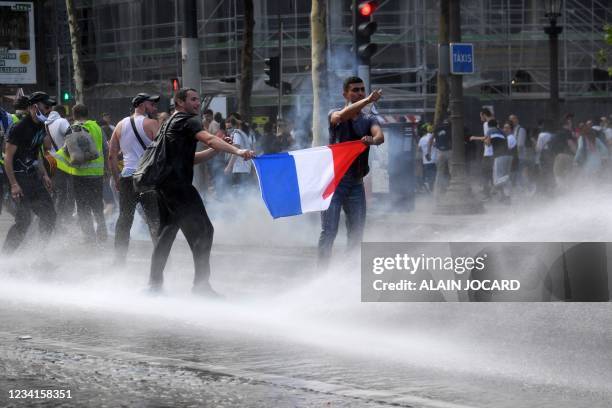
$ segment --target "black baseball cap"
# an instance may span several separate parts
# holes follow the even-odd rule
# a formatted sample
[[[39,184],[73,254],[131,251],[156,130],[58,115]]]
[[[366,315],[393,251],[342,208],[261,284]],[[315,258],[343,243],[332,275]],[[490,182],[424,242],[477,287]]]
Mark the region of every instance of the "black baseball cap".
[[[46,93],[41,91],[38,91],[31,94],[28,99],[28,104],[31,105],[40,102],[48,106],[52,106],[56,105],[56,100],[52,98]]]
[[[146,101],[150,101],[156,103],[160,100],[160,96],[158,95],[154,95],[152,96],[148,94],[144,93],[139,93],[132,99],[132,103],[133,107],[136,107],[142,103]]]

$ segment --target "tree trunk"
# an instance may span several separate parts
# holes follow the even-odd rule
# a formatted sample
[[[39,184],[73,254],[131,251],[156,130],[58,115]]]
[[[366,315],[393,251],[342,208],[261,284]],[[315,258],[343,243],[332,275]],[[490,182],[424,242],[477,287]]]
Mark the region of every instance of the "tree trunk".
[[[75,86],[75,103],[84,103],[84,95],[83,72],[81,60],[80,58],[81,54],[80,31],[76,15],[76,10],[74,4],[74,0],[66,0],[66,6],[68,18],[68,22],[70,33],[70,39],[72,52],[73,66],[73,78]]]
[[[313,120],[312,124],[313,140],[313,146],[319,146],[327,144],[327,121],[328,99],[327,94],[328,90],[327,69],[326,55],[327,47],[326,17],[327,0],[312,0],[311,17],[311,31],[312,67],[311,71],[313,91]]]
[[[444,196],[436,199],[436,207],[435,212],[439,214],[478,214],[485,211],[481,201],[477,200],[471,190],[466,169],[463,112],[463,79],[461,75],[450,74],[450,100],[452,139],[452,146],[450,162],[450,183]],[[449,16],[449,41],[456,43],[461,43],[460,0],[442,0],[448,4]]]
[[[244,0],[244,32],[241,56],[241,74],[240,87],[239,112],[244,120],[250,120],[251,110],[251,98],[253,83],[253,43],[254,19],[254,13],[253,0]]]
[[[449,102],[448,78],[446,74],[441,74],[440,69],[438,69],[437,78],[437,88],[435,109],[433,125],[434,129],[439,125],[446,114]],[[449,7],[448,0],[442,0],[440,4],[439,31],[439,36],[438,41],[439,45],[445,45],[447,48],[449,44]],[[448,54],[441,58],[449,58]]]

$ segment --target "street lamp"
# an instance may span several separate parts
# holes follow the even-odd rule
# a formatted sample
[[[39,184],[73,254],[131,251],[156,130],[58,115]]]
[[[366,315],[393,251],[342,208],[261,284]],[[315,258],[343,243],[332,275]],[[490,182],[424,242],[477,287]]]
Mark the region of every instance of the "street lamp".
[[[561,15],[562,0],[545,0],[545,15],[549,22],[549,25],[544,27],[544,31],[549,37],[549,51],[550,85],[550,116],[554,124],[559,124],[559,79],[558,56],[558,38],[563,28],[557,25],[557,20]]]

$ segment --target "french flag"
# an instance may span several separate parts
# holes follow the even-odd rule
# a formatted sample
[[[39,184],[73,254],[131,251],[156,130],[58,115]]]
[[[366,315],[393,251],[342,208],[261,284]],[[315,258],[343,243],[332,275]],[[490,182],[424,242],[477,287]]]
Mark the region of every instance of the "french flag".
[[[283,153],[263,155],[253,159],[259,181],[262,197],[272,217],[276,218],[297,215],[309,212],[326,210],[329,206],[334,192],[340,181],[353,162],[367,147],[362,141],[351,141],[332,145],[305,149]]]

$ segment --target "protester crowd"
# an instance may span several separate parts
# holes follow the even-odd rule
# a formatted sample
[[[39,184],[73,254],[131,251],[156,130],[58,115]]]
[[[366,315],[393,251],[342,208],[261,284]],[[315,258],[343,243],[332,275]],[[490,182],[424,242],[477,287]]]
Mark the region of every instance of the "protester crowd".
[[[146,222],[155,247],[152,264],[151,287],[161,289],[163,267],[178,229],[182,229],[195,253],[197,290],[206,295],[215,295],[208,282],[209,258],[213,230],[202,204],[202,196],[208,201],[233,202],[257,191],[255,169],[250,158],[257,154],[277,153],[307,147],[311,142],[309,132],[287,120],[265,123],[262,128],[249,124],[236,111],[224,116],[207,109],[200,115],[200,98],[194,90],[185,89],[176,94],[168,112],[158,112],[159,97],[141,93],[133,97],[130,106],[125,106],[126,117],[116,123],[108,113],[102,113],[96,121],[86,105],[76,104],[69,110],[42,91],[16,98],[13,112],[0,109],[0,212],[3,208],[14,216],[15,220],[4,241],[2,253],[9,255],[21,246],[34,216],[38,217],[42,242],[47,243],[52,233],[66,233],[75,228],[81,232],[83,244],[102,245],[108,240],[108,224],[114,229],[114,266],[125,265],[133,221],[137,210]],[[133,177],[145,153],[159,134],[169,133],[168,150],[168,162],[175,169],[183,163],[171,185],[151,191],[136,191]],[[189,153],[191,146],[189,141],[193,141],[196,153]],[[184,159],[191,154],[193,159]]]
[[[586,118],[577,122],[573,113],[566,114],[559,125],[542,119],[532,126],[524,126],[515,113],[504,119],[497,119],[488,108],[483,108],[480,113],[483,131],[474,132],[464,129],[467,167],[482,202],[495,198],[506,204],[510,204],[513,197],[550,196],[582,186],[597,186],[611,178],[607,175],[612,172],[610,157],[612,153],[612,115],[595,120]],[[417,166],[418,192],[443,195],[450,181],[449,165],[452,136],[451,123],[445,118],[435,130],[430,123],[421,124],[417,153]]]
[[[60,224],[66,223],[78,214],[77,199],[86,198],[94,201],[82,204],[80,226],[90,232],[90,221],[86,221],[84,205],[95,209],[90,211],[98,223],[102,224],[103,216],[109,217],[118,212],[121,184],[117,173],[113,175],[111,164],[113,158],[108,155],[111,138],[118,122],[113,121],[109,113],[102,113],[96,121],[85,105],[75,105],[69,115],[65,106],[56,105],[56,101],[44,94],[42,102],[38,102],[44,109],[49,108],[50,112],[37,125],[44,124],[39,131],[44,132],[41,152],[45,152],[43,162],[53,162],[53,188],[51,194]],[[201,117],[203,128],[222,139],[229,138],[235,145],[254,150],[258,154],[272,154],[310,147],[313,138],[309,126],[304,123],[297,124],[290,120],[269,121],[261,125],[252,124],[242,120],[241,115],[235,112],[229,113],[225,119],[220,112],[205,109]],[[89,122],[92,134],[102,134],[99,156],[104,164],[102,174],[102,195],[97,191],[91,193],[92,186],[79,191],[80,181],[85,180],[79,172],[58,160],[58,152],[64,144],[65,136],[72,124]],[[226,155],[218,155],[196,167],[196,184],[201,193],[208,192],[208,199],[221,199],[227,192],[255,186],[256,180],[252,163]],[[0,108],[0,134],[3,151],[10,132],[21,120],[27,117],[34,101],[28,96],[22,96],[15,101],[13,113]],[[157,108],[158,97],[150,101],[138,101],[134,101],[148,104],[147,109],[141,108],[138,114],[141,118],[135,126],[140,127],[143,119],[157,123],[142,131],[152,141],[159,128],[174,110],[173,103],[168,112],[160,112]],[[0,190],[0,203],[11,212],[15,212],[15,204],[11,198],[10,186],[5,177],[1,177]],[[124,170],[124,151],[118,146],[115,166],[119,172]],[[97,237],[87,232],[88,238],[104,242],[106,235],[104,228],[100,226]],[[140,157],[132,155],[130,164],[132,172]],[[139,106],[132,106],[132,112],[139,111]],[[206,148],[200,143],[197,150]],[[131,127],[128,120],[124,127]],[[78,192],[74,191],[75,180]],[[126,113],[130,110],[130,106],[126,106]],[[80,113],[86,117],[76,117]],[[33,162],[39,161],[32,157]],[[130,185],[124,180],[123,184]]]
[[[253,156],[284,152],[310,147],[312,139],[308,123],[288,120],[263,123],[262,127],[247,122],[235,111],[226,116],[201,107],[200,97],[194,89],[185,88],[177,92],[168,112],[158,111],[159,97],[141,93],[134,96],[124,118],[115,122],[108,113],[102,113],[96,121],[86,105],[76,104],[69,112],[43,91],[16,98],[13,114],[0,109],[1,162],[0,203],[16,218],[3,243],[2,252],[10,255],[22,245],[34,215],[39,218],[39,231],[44,243],[53,232],[64,233],[73,227],[79,229],[84,243],[100,245],[108,240],[107,219],[117,219],[114,229],[114,266],[125,265],[135,212],[139,211],[148,226],[154,247],[152,258],[150,289],[161,290],[165,264],[177,232],[181,229],[193,251],[195,268],[194,291],[209,296],[216,296],[209,283],[211,250],[214,231],[203,202],[233,203],[258,194]],[[505,119],[496,118],[488,108],[479,113],[483,131],[471,132],[464,130],[468,173],[473,185],[479,185],[480,198],[485,202],[494,198],[507,205],[520,198],[536,195],[550,196],[585,184],[596,186],[609,179],[612,142],[612,116],[576,122],[573,114],[567,114],[559,125],[541,120],[536,127],[524,126],[515,113]],[[339,181],[328,208],[321,212],[321,233],[319,238],[318,264],[322,269],[328,266],[342,210],[347,214],[348,248],[357,248],[362,239],[366,216],[366,196],[363,179],[369,173],[368,156],[370,146],[384,143],[383,127],[378,116],[365,108],[383,97],[379,89],[366,96],[364,83],[359,77],[347,77],[343,85],[344,106],[332,109],[329,114],[329,145],[358,140],[366,146]],[[453,138],[450,120],[446,118],[436,127],[426,123],[421,125],[417,153],[417,184],[420,192],[442,196],[452,181],[451,160]],[[165,174],[151,189],[141,189],[147,166]]]

